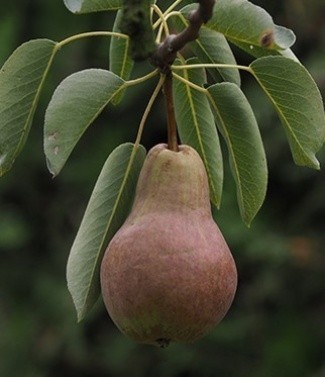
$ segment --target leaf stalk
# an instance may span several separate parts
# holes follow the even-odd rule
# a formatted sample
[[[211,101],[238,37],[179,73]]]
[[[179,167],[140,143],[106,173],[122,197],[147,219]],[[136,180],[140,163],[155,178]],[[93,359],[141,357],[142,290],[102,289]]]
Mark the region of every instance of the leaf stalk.
[[[163,86],[165,80],[165,76],[161,75],[158,83],[148,103],[144,113],[141,120],[135,142],[135,148],[137,148],[140,144],[144,127],[145,124],[150,112],[157,97]]]

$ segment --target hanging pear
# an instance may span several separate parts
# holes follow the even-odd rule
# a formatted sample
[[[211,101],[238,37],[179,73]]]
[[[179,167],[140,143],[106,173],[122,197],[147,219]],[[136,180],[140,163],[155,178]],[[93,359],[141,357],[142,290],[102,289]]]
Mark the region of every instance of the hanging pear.
[[[237,271],[232,255],[218,227],[212,217],[209,196],[208,177],[203,163],[197,152],[189,146],[181,145],[178,152],[169,150],[165,144],[159,144],[149,151],[138,181],[134,202],[131,212],[123,225],[112,239],[105,253],[101,267],[101,284],[103,299],[109,314],[116,325],[124,334],[138,342],[166,346],[171,342],[192,342],[202,337],[221,321],[233,301],[237,284]]]

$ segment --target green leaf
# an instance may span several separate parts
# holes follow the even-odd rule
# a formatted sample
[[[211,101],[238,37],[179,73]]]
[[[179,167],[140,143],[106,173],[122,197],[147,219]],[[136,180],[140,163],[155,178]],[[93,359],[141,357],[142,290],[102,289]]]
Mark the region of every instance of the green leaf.
[[[201,63],[210,64],[228,64],[235,65],[237,64],[234,56],[226,39],[223,34],[217,32],[202,26],[198,39],[190,44],[191,48],[199,59]],[[232,82],[240,86],[241,81],[238,69],[228,68],[219,68],[215,69],[207,69],[216,82],[219,76],[214,73],[217,71],[224,81]]]
[[[124,80],[129,80],[134,64],[133,60],[131,58],[129,53],[130,47],[130,40],[128,39],[116,37],[112,37],[110,45],[110,65],[109,67],[110,71],[114,73],[120,77]],[[114,32],[120,32],[120,25],[122,13],[120,9],[117,13],[114,24],[113,29]],[[117,96],[113,98],[112,102],[115,106],[122,100],[123,96],[122,90]]]
[[[125,82],[112,72],[100,69],[88,69],[71,75],[62,82],[55,91],[47,109],[45,117],[44,140],[44,146],[48,167],[51,173],[55,176],[60,172],[78,141],[89,126],[97,117],[121,88]]]
[[[285,46],[293,45],[295,41],[295,37],[294,33],[290,30],[278,25],[275,25],[275,39],[277,43],[274,48],[269,48],[253,45],[245,42],[237,41],[234,43],[243,50],[249,54],[257,58],[265,56],[276,55],[284,56],[292,59],[298,62],[299,60],[295,55],[290,48],[286,48]],[[278,49],[277,45],[284,46],[284,49]]]
[[[121,7],[121,0],[64,0],[65,5],[71,12],[76,14],[89,13],[101,11],[115,10]]]
[[[210,196],[212,203],[219,207],[221,202],[223,179],[223,167],[222,156],[217,131],[214,122],[214,118],[207,98],[205,94],[194,89],[188,85],[178,80],[174,80],[174,95],[176,119],[180,138],[182,143],[192,146],[200,155],[205,165],[209,179],[210,191]],[[177,71],[182,77],[200,86],[206,83],[206,75],[204,69],[189,70]],[[196,63],[194,59],[187,62]]]
[[[111,153],[103,167],[92,194],[70,253],[67,265],[67,276],[68,288],[72,296],[77,313],[78,321],[82,320],[95,303],[100,295],[100,264],[107,245],[114,235],[124,222],[130,210],[133,201],[137,180],[145,158],[146,152],[142,146],[137,147],[129,142],[119,146]]]
[[[11,167],[24,145],[28,135],[43,84],[54,57],[56,50],[56,42],[44,39],[30,41],[18,47],[5,63],[0,71],[0,176],[6,173]]]
[[[218,127],[226,142],[229,154],[230,167],[237,186],[237,198],[242,218],[248,227],[262,205],[265,198],[267,183],[267,170],[266,159],[263,145],[255,117],[250,105],[241,90],[237,85],[230,83],[223,83],[213,85],[208,88]]]
[[[282,57],[271,56],[261,58],[254,61],[250,66],[252,72],[261,87],[270,99],[274,106],[278,114],[285,129],[293,157],[296,164],[312,168],[319,169],[319,163],[315,156],[322,146],[324,142],[325,134],[325,122],[324,109],[321,95],[314,81],[308,71],[300,64],[290,59]]]
[[[263,51],[264,56],[276,51],[285,50],[291,47],[295,41],[294,33],[290,30],[280,26],[275,25],[271,16],[262,8],[253,4],[246,0],[219,0],[215,3],[213,16],[206,26],[211,29],[219,32],[225,35],[228,40],[249,53],[254,55],[256,49],[260,55]],[[195,6],[191,5],[183,8],[181,12],[187,15]]]
[[[299,59],[297,57],[293,52],[291,49],[288,49],[281,51],[281,55],[284,57],[288,58],[295,61],[295,62],[300,63]]]
[[[189,44],[191,49],[198,59],[201,64],[231,64],[236,65],[236,61],[231,49],[226,39],[223,34],[207,28],[203,26],[200,30],[199,38]],[[208,71],[215,82],[226,81],[233,82],[240,86],[241,81],[238,69],[226,68],[209,68]],[[182,14],[180,12],[171,18],[173,27],[173,29],[179,32],[183,31],[188,25],[188,23]]]
[[[275,37],[276,45],[280,47],[283,51],[294,45],[295,41],[296,41],[296,37],[292,30],[289,29],[279,25],[275,25]]]

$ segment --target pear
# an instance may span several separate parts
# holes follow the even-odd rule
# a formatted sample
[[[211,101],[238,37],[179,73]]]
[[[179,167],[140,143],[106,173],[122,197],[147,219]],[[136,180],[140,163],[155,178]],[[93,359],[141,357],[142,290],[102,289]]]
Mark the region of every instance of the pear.
[[[198,153],[192,148],[186,145],[181,145],[178,152],[169,150],[165,144],[158,144],[149,151],[140,174],[136,189],[135,198],[131,212],[125,222],[112,239],[108,246],[101,264],[101,284],[103,299],[109,315],[122,333],[140,343],[153,344],[163,347],[172,342],[190,343],[202,337],[223,319],[233,300],[237,284],[237,271],[232,255],[218,227],[212,218],[207,174],[203,163]]]

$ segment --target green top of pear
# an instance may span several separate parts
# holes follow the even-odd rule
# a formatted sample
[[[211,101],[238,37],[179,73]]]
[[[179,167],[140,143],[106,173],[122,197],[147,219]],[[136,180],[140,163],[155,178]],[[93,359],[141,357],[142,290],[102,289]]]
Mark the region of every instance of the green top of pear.
[[[168,149],[166,144],[158,144],[149,151],[139,177],[132,212],[136,212],[137,217],[145,214],[149,212],[158,212],[162,211],[175,212],[194,210],[200,210],[207,213],[211,213],[209,198],[209,190],[207,174],[203,163],[198,153],[192,147],[185,145],[180,145],[178,153]]]

